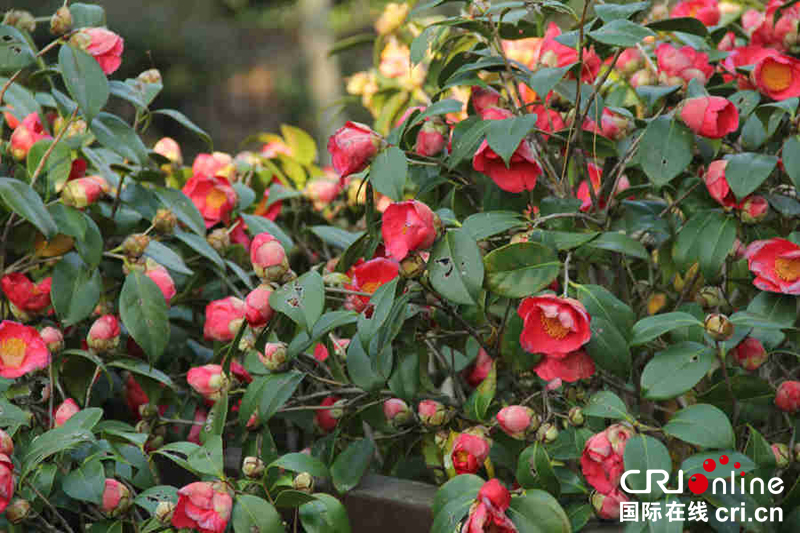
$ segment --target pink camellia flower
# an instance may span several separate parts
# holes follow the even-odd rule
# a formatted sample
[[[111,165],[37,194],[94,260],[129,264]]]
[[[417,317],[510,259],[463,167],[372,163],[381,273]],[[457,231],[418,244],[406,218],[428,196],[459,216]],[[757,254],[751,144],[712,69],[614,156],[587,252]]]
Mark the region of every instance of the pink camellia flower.
[[[390,398],[383,403],[383,413],[388,423],[396,427],[399,427],[413,420],[413,414],[409,407],[402,399],[396,398]]]
[[[173,139],[169,137],[163,137],[154,145],[153,150],[155,152],[169,160],[176,165],[181,165],[183,161],[180,145]]]
[[[485,88],[478,86],[473,86],[471,90],[471,102],[477,114],[484,118],[484,114],[489,108],[498,107],[501,96],[500,93],[490,87]]]
[[[314,419],[314,425],[325,433],[330,433],[335,428],[342,413],[340,409],[317,409]],[[321,407],[327,407],[334,406],[340,399],[335,396],[327,396],[321,403]]]
[[[586,117],[583,125],[583,129],[591,132],[595,132],[607,138],[614,140],[620,140],[627,136],[630,125],[629,119],[618,113],[614,112],[607,108],[604,108],[601,114],[601,122],[599,128],[597,124],[591,117]]]
[[[741,219],[744,223],[753,224],[760,222],[767,216],[769,209],[768,201],[763,197],[759,195],[750,195],[743,200],[738,206],[740,213]]]
[[[124,40],[118,35],[104,28],[97,27],[81,29],[71,40],[73,43],[77,44],[96,59],[101,68],[106,75],[110,75],[118,69],[121,64],[121,58],[124,48]]]
[[[768,358],[768,354],[760,340],[753,337],[747,337],[732,350],[733,355],[742,367],[749,371],[754,371],[760,367]]]
[[[0,286],[3,292],[10,303],[20,311],[26,314],[38,314],[46,310],[51,304],[50,294],[52,281],[51,277],[45,278],[38,283],[34,283],[24,274],[15,272],[4,275],[0,281]]]
[[[200,434],[207,419],[208,412],[202,408],[197,408],[193,419],[193,423],[187,437],[187,441],[200,445]]]
[[[624,468],[623,456],[627,441],[633,434],[632,430],[621,424],[615,424],[592,436],[586,443],[581,458],[581,466],[582,472],[587,481],[598,491],[604,494],[608,494],[618,487]]]
[[[101,510],[107,517],[115,517],[120,515],[129,509],[132,502],[130,491],[126,485],[112,478],[106,478],[102,499]]]
[[[13,497],[14,493],[14,466],[10,458],[7,454],[0,453],[0,513],[4,512],[9,503]]]
[[[10,153],[14,159],[21,161],[25,159],[31,147],[40,140],[53,138],[45,131],[37,112],[33,112],[26,116],[21,123],[16,127],[11,135],[9,143]]]
[[[695,133],[704,137],[715,139],[721,138],[737,130],[739,126],[739,118],[738,111],[732,102],[722,97],[710,96],[712,97],[699,97],[687,99],[681,104],[679,117]]]
[[[527,190],[533,190],[536,184],[537,178],[542,174],[542,170],[536,159],[531,146],[527,140],[523,139],[510,159],[508,165],[490,148],[486,139],[482,142],[474,156],[472,163],[475,170],[483,173],[493,180],[501,189],[508,192],[517,193]],[[484,115],[485,120],[502,120],[512,117],[510,112],[496,108],[490,108]]]
[[[592,505],[600,518],[610,520],[617,520],[620,515],[620,505],[621,503],[630,501],[626,494],[617,488],[610,492],[605,494],[599,491],[594,493],[591,498]]]
[[[253,240],[250,247],[250,257],[255,273],[266,282],[279,281],[289,270],[289,262],[282,244],[277,239],[267,232],[264,232],[257,235]]]
[[[187,382],[194,390],[209,400],[216,401],[226,392],[230,381],[223,371],[221,365],[212,364],[208,364],[203,366],[191,368],[187,374]]]
[[[754,241],[746,248],[745,255],[748,261],[748,268],[757,276],[752,283],[761,290],[786,294],[800,295],[800,247],[789,240],[778,238]]]
[[[591,338],[590,317],[582,303],[571,298],[561,298],[546,294],[541,296],[525,298],[521,303],[517,312],[524,322],[523,332],[520,337],[522,348],[531,353],[541,353],[555,357],[565,358],[569,353],[577,350]]]
[[[119,323],[116,317],[111,314],[106,314],[95,320],[88,333],[86,340],[89,347],[93,350],[99,352],[107,352],[113,350],[119,345],[120,329]]]
[[[794,413],[800,410],[800,381],[784,381],[778,388],[775,399],[775,405],[781,410],[790,413]]]
[[[223,299],[212,301],[206,306],[205,313],[204,336],[207,339],[211,339],[226,342],[234,339],[245,318],[247,307],[246,303],[239,299],[231,296]]]
[[[330,179],[326,177],[322,177],[311,180],[307,183],[304,192],[304,196],[312,201],[314,209],[318,211],[322,211],[332,203],[342,191],[342,186],[339,179]]]
[[[538,427],[540,421],[538,416],[531,408],[520,405],[511,405],[500,410],[496,416],[498,424],[502,431],[511,437],[518,440],[524,440],[530,430],[535,431]]]
[[[12,438],[4,430],[0,429],[0,454],[3,454],[10,457],[13,453],[14,445]]]
[[[705,183],[708,191],[712,198],[725,208],[729,209],[737,206],[737,201],[729,186],[725,176],[725,172],[728,162],[727,160],[717,160],[710,163],[703,177]]]
[[[226,483],[221,481],[214,482],[195,482],[185,486],[178,491],[179,498],[172,517],[171,525],[176,529],[187,528],[203,533],[223,533],[230,519],[233,501],[230,489]]]
[[[699,19],[705,26],[714,26],[718,24],[721,14],[717,0],[683,0],[674,6],[670,15],[673,18],[685,17]]]
[[[397,277],[399,273],[399,264],[395,261],[381,257],[378,257],[356,265],[349,270],[350,283],[344,285],[346,289],[372,295],[379,287]],[[348,294],[344,304],[345,308],[359,313],[368,308],[370,296]]]
[[[474,388],[481,384],[491,371],[494,361],[494,359],[481,347],[475,360],[475,361],[462,371],[464,378],[469,385]]]
[[[410,251],[427,249],[432,246],[437,236],[437,228],[441,228],[441,223],[431,209],[424,203],[414,200],[392,203],[382,215],[382,234],[385,247],[388,255],[398,261],[404,259]]]
[[[780,101],[800,96],[800,60],[784,55],[779,55],[762,58],[751,72],[751,82],[761,93],[775,100]]]
[[[454,443],[451,457],[455,470],[457,474],[473,474],[477,472],[489,456],[490,444],[486,439],[478,436],[466,433],[459,434]]]
[[[43,328],[40,332],[41,337],[47,347],[48,351],[52,354],[58,354],[64,347],[64,339],[63,334],[60,329],[48,326]]]
[[[662,43],[657,47],[655,52],[657,60],[660,80],[663,84],[671,85],[681,84],[685,86],[694,78],[704,86],[713,74],[714,68],[708,63],[708,55],[698,51],[688,45],[677,49],[669,43]]]
[[[349,120],[345,125],[335,132],[329,139],[327,148],[332,157],[333,165],[340,178],[344,178],[352,174],[357,173],[365,169],[376,154],[381,144],[381,137],[367,126]]]
[[[0,377],[13,379],[37,370],[45,368],[50,364],[50,354],[38,331],[31,327],[9,320],[0,321]]]
[[[720,64],[724,81],[727,82],[736,79],[739,89],[745,90],[756,89],[755,83],[751,82],[750,77],[737,72],[736,68],[755,65],[768,57],[781,55],[775,48],[766,48],[762,46],[756,46],[748,45],[734,48],[728,56]]]
[[[641,52],[636,48],[626,48],[620,55],[615,66],[616,69],[627,75],[631,75],[644,66],[644,58]]]
[[[561,35],[561,31],[555,22],[550,22],[548,26],[540,48],[538,61],[539,65],[547,67],[563,67],[577,62],[578,58],[578,50],[573,47],[567,46],[558,42],[555,38]],[[599,57],[595,52],[593,48],[583,50],[583,59],[584,63],[581,75],[582,82],[591,83],[596,79],[601,67],[601,61]],[[543,98],[547,95],[539,95]]]
[[[187,181],[182,190],[185,195],[190,198],[200,212],[204,219],[206,227],[209,228],[220,222],[229,223],[231,213],[237,203],[237,195],[227,178],[220,176],[209,176],[201,174],[195,174]]]
[[[247,296],[245,301],[246,305],[246,312],[245,314],[247,321],[251,328],[260,328],[264,326],[269,322],[273,315],[273,311],[269,304],[269,298],[272,293],[270,286],[266,284],[262,284],[251,291]]]
[[[736,35],[734,32],[728,31],[718,43],[717,46],[717,50],[722,51],[726,51],[730,52],[734,50],[736,46]]]
[[[582,349],[568,353],[563,357],[559,356],[545,355],[533,369],[539,377],[545,381],[550,381],[557,379],[568,382],[574,382],[583,379],[588,379],[595,373],[595,365],[593,359]]]
[[[565,122],[559,112],[543,105],[538,104],[530,107],[530,114],[537,114],[536,128],[545,132],[554,132],[566,128]],[[547,141],[550,135],[542,134],[543,141]]]
[[[150,258],[147,258],[145,264],[145,275],[153,281],[159,288],[164,296],[167,306],[176,294],[176,290],[174,282],[166,268]]]
[[[449,129],[445,124],[440,121],[432,120],[426,120],[417,135],[415,146],[415,153],[424,157],[433,157],[440,153],[444,148],[447,143],[449,135]]]
[[[63,425],[75,414],[80,411],[80,408],[73,398],[68,398],[57,407],[54,417],[55,421],[55,426],[59,427]]]
[[[511,499],[509,492],[495,477],[484,484],[479,491],[476,501],[471,507],[468,517],[461,529],[461,533],[517,533],[517,528],[504,512],[509,508]]]
[[[192,166],[192,172],[193,176],[215,177],[219,176],[230,180],[234,170],[233,159],[229,154],[222,152],[214,152],[212,153],[202,153],[197,155]]]
[[[68,181],[61,191],[61,199],[64,204],[82,209],[94,203],[110,190],[108,183],[101,175],[93,175]]]

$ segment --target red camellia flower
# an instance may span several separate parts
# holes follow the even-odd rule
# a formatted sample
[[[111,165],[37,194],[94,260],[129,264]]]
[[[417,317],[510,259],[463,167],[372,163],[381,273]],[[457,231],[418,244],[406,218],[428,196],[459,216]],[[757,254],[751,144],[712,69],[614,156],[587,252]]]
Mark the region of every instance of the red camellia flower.
[[[509,491],[495,477],[484,484],[479,491],[477,500],[471,507],[467,520],[462,527],[461,533],[514,533],[518,531],[516,527],[506,515],[505,511],[509,508],[511,499]]]
[[[249,373],[242,364],[239,358],[232,358],[230,366],[230,373],[238,380],[242,383],[250,383],[253,381],[253,377]]]
[[[389,259],[378,257],[352,267],[348,274],[351,281],[344,285],[346,289],[370,294],[374,293],[379,287],[397,277],[399,270],[398,263]],[[347,295],[344,307],[360,313],[365,310],[369,302],[370,297],[361,295]]]
[[[784,55],[778,55],[764,58],[757,63],[751,73],[751,81],[760,92],[775,100],[779,101],[800,96],[800,60]]]
[[[334,409],[320,409],[316,411],[314,418],[314,424],[325,433],[331,432],[336,426],[341,413]],[[335,396],[327,396],[321,403],[321,407],[329,407],[334,405],[340,399]]]
[[[0,513],[4,512],[14,494],[14,478],[13,474],[14,470],[14,466],[10,458],[5,454],[0,453]]]
[[[760,340],[753,337],[747,337],[734,348],[732,352],[734,357],[745,370],[754,371],[758,369],[768,358],[768,354]]]
[[[381,143],[381,137],[367,126],[349,120],[345,125],[335,132],[329,139],[327,148],[331,155],[334,168],[341,179],[365,169],[376,154]]]
[[[59,427],[66,423],[73,415],[80,411],[80,408],[73,398],[68,398],[58,406],[54,414],[55,426]]]
[[[574,63],[578,61],[578,50],[574,47],[567,46],[557,41],[555,38],[561,35],[561,30],[555,22],[550,22],[545,33],[539,52],[538,61],[540,65],[548,67],[563,67]],[[592,47],[583,51],[583,68],[581,74],[582,81],[586,83],[592,83],[596,79],[601,67],[601,60]]]
[[[457,474],[473,474],[477,472],[484,463],[488,457],[490,449],[490,444],[486,439],[478,436],[466,433],[462,433],[456,438],[451,455],[453,465]]]
[[[183,487],[178,492],[179,498],[170,524],[176,529],[187,528],[203,533],[222,533],[226,528],[231,515],[233,501],[230,490],[224,482],[219,481],[215,482],[195,482]]]
[[[207,339],[211,339],[225,342],[233,339],[241,326],[246,314],[246,303],[239,299],[231,296],[226,298],[210,302],[206,307],[205,313],[204,336]]]
[[[118,69],[121,64],[121,57],[124,47],[124,40],[118,35],[104,28],[97,27],[81,29],[79,34],[72,38],[76,42],[96,59],[101,68],[106,75],[110,75]]]
[[[31,147],[37,142],[44,139],[50,139],[51,137],[45,130],[37,113],[33,112],[26,116],[21,123],[14,130],[10,138],[10,152],[13,157],[20,161],[25,159]]]
[[[718,24],[721,15],[717,0],[684,0],[675,5],[670,15],[673,18],[685,17],[690,18],[695,18],[701,21],[705,26],[714,26]]]
[[[790,413],[794,413],[800,410],[800,381],[784,381],[778,388],[775,399],[775,405],[781,410]]]
[[[208,176],[200,174],[195,174],[187,181],[182,190],[184,194],[191,199],[203,217],[207,228],[211,227],[220,222],[228,223],[230,219],[230,214],[237,202],[237,195],[227,178],[220,176]]]
[[[13,379],[46,367],[50,364],[50,356],[44,341],[37,330],[13,321],[5,320],[0,323],[0,377]]]
[[[425,157],[432,157],[440,153],[447,143],[449,132],[448,127],[439,121],[426,120],[417,135],[415,146],[415,153]]]
[[[518,309],[518,314],[524,321],[523,331],[520,337],[520,341],[523,348],[530,353],[540,353],[556,357],[565,358],[569,353],[578,349],[590,339],[590,317],[582,303],[571,298],[561,298],[551,295],[524,298]]]
[[[767,240],[761,240],[752,242],[745,251],[749,269],[757,276],[752,283],[761,290],[796,295],[800,294],[800,246],[780,237]]]
[[[483,116],[486,110],[499,105],[501,94],[493,88],[489,87],[484,88],[476,85],[471,88],[471,103],[477,114],[484,118]]]
[[[584,350],[580,349],[569,353],[565,357],[545,355],[533,369],[539,377],[548,382],[554,379],[560,379],[567,382],[573,382],[591,377],[595,371],[595,365],[592,359]]]
[[[592,436],[586,443],[581,458],[581,466],[584,477],[595,489],[604,494],[608,494],[618,487],[624,468],[623,456],[627,441],[633,434],[632,430],[621,424],[615,424]]]
[[[481,384],[490,372],[494,361],[483,348],[480,348],[477,356],[474,362],[464,369],[463,374],[464,378],[470,386],[474,388]]]
[[[708,55],[698,51],[688,45],[677,49],[669,43],[662,43],[657,47],[655,52],[657,60],[659,73],[659,80],[666,85],[686,85],[694,78],[704,86],[713,74],[714,68],[708,63]]]
[[[203,366],[190,368],[187,374],[187,382],[194,390],[206,398],[213,401],[218,400],[227,389],[229,381],[222,368],[221,365],[209,364]]]
[[[740,211],[741,221],[748,224],[755,224],[763,220],[767,216],[769,209],[769,204],[765,197],[758,195],[749,195],[737,206]]]
[[[52,278],[48,277],[35,284],[26,275],[14,272],[3,276],[0,285],[5,296],[16,308],[25,313],[40,313],[50,306],[51,302],[50,297]]]
[[[781,54],[775,48],[766,48],[762,46],[755,46],[749,45],[734,48],[728,56],[720,64],[722,71],[723,79],[726,83],[736,78],[739,89],[744,90],[756,89],[756,86],[751,82],[749,77],[738,72],[736,69],[740,67],[755,65],[765,58],[772,56],[777,56]]]
[[[728,100],[722,97],[710,96],[712,97],[698,97],[685,100],[682,104],[680,110],[680,118],[693,132],[704,137],[715,139],[721,138],[737,130],[739,126],[739,117],[737,108]]]
[[[708,168],[703,176],[704,181],[711,197],[727,209],[737,206],[737,201],[727,182],[725,175],[725,169],[728,163],[728,160],[717,160],[709,164]]]
[[[620,514],[620,503],[630,501],[626,494],[619,489],[615,489],[607,494],[596,492],[591,496],[591,501],[599,517],[608,520],[615,520],[619,518]]]
[[[13,455],[14,445],[13,440],[10,435],[0,428],[0,453],[9,456]]]
[[[529,113],[537,115],[536,126],[539,130],[547,132],[554,132],[566,128],[566,125],[560,113],[553,109],[540,104],[532,106],[531,105]],[[542,134],[542,138],[545,142],[549,139],[549,135],[545,134]]]
[[[441,226],[432,210],[424,203],[414,200],[392,203],[382,215],[382,234],[386,250],[388,255],[398,261],[404,259],[410,251],[427,249],[431,247],[437,235],[437,226]]]
[[[246,296],[246,313],[245,315],[249,325],[253,328],[259,328],[265,326],[273,316],[273,311],[269,304],[269,298],[272,292],[270,286],[266,284],[262,284],[257,287]]]
[[[192,166],[192,172],[193,176],[215,177],[218,176],[229,179],[234,169],[232,157],[228,154],[223,152],[215,152],[213,153],[201,153],[196,156]]]

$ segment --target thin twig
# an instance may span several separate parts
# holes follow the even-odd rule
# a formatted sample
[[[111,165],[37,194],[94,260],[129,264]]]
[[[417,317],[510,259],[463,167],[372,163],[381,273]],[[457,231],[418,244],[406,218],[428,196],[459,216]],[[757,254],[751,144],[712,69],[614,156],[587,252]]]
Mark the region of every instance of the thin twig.
[[[66,520],[49,501],[35,486],[29,479],[25,479],[26,483],[33,491],[37,496],[41,498],[44,503],[55,515],[64,526],[68,533],[74,533],[74,531]]]

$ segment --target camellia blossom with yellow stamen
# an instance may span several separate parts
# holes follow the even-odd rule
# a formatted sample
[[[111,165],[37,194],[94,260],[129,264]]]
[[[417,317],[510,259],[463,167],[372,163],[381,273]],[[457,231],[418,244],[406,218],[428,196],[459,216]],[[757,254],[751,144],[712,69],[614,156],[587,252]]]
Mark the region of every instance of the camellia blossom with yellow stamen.
[[[183,187],[182,192],[191,199],[203,217],[208,229],[221,221],[227,224],[230,219],[230,214],[236,204],[237,196],[228,179],[220,176],[209,176],[201,174],[195,174]]]
[[[524,298],[518,309],[518,314],[524,321],[523,331],[520,337],[520,343],[525,350],[531,353],[539,353],[554,357],[565,357],[571,352],[577,350],[591,338],[590,322],[591,318],[582,303],[572,298],[562,298],[548,294],[539,296]]]
[[[43,339],[37,330],[14,321],[4,320],[0,325],[0,377],[13,379],[46,367],[50,364],[50,354]]]
[[[766,57],[757,63],[751,74],[751,80],[760,92],[775,100],[781,101],[786,99],[800,96],[800,61],[789,56],[779,55]]]
[[[800,246],[781,238],[772,238],[774,239],[754,241],[748,246],[745,253],[749,269],[757,276],[752,283],[761,290],[786,294],[800,295]]]
[[[375,292],[379,287],[395,278],[399,275],[399,264],[395,261],[380,256],[352,267],[348,273],[352,281],[344,286],[348,290],[371,294]],[[344,305],[347,309],[361,312],[365,310],[370,300],[369,296],[353,294],[348,294]]]

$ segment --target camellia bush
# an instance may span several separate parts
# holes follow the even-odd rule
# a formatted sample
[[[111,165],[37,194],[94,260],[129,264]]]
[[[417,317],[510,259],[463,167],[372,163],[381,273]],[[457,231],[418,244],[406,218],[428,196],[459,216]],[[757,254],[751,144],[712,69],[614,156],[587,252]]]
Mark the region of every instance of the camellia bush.
[[[0,99],[3,114],[0,186],[0,529],[11,532],[350,532],[350,520],[340,499],[368,472],[441,484],[433,504],[435,533],[575,532],[598,520],[627,520],[626,531],[797,531],[800,526],[797,296],[800,292],[799,201],[800,6],[773,0],[766,6],[702,0],[665,4],[587,2],[578,12],[556,0],[499,3],[435,1],[426,5],[388,4],[371,34],[342,41],[334,51],[373,42],[376,68],[352,75],[346,89],[374,118],[374,124],[345,123],[328,141],[333,168],[324,168],[312,137],[294,126],[248,138],[257,151],[218,153],[204,130],[178,111],[157,108],[162,79],[156,69],[122,81],[113,75],[125,58],[124,39],[108,28],[101,6],[67,4],[50,17],[51,42],[34,42],[33,30],[49,18],[11,9],[0,27]],[[209,145],[188,167],[174,139],[146,140],[152,120],[177,121]]]

